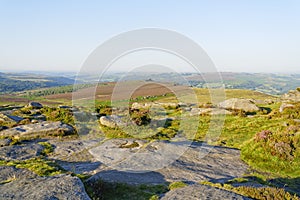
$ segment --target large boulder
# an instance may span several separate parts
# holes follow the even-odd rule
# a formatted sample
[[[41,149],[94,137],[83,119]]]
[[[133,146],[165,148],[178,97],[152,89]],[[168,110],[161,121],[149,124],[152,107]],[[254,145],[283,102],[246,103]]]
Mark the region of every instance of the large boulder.
[[[292,108],[296,107],[292,104],[282,103],[279,109],[279,112],[283,112],[283,111],[288,108]]]
[[[115,128],[119,125],[122,124],[121,118],[120,116],[112,115],[110,116],[101,116],[100,119],[100,124],[107,127],[111,128]]]
[[[105,172],[100,172],[94,175],[91,179],[95,180],[100,179],[108,180],[118,182],[131,183],[137,181],[134,177],[130,179],[119,171],[134,171],[138,172],[149,171],[157,171],[164,177],[165,181],[172,182],[177,181],[192,182],[196,182],[212,180],[224,181],[232,179],[235,177],[240,177],[246,172],[248,167],[240,158],[240,154],[239,150],[222,147],[215,147],[207,145],[203,143],[195,143],[180,141],[176,142],[156,141],[147,142],[146,140],[126,139],[112,139],[104,142],[100,145],[88,150],[94,158],[105,166],[112,167],[116,170]],[[148,183],[148,179],[152,179],[152,174],[145,173],[142,180],[139,176],[135,177],[140,180],[139,184]]]
[[[300,102],[300,88],[295,89],[297,90],[291,90],[287,93],[282,95],[281,98],[281,99],[285,101]]]
[[[19,169],[12,167],[0,167],[0,183],[5,183],[0,185],[0,199],[19,199],[30,200],[34,199],[45,200],[56,199],[65,200],[69,199],[84,200],[90,200],[90,198],[86,192],[83,184],[79,178],[74,176],[68,175],[63,174],[49,177],[40,177],[31,172],[26,169]]]
[[[76,133],[75,129],[71,126],[67,124],[61,123],[63,122],[41,122],[39,123],[24,125],[17,126],[9,129],[4,130],[0,132],[0,137],[10,137],[27,139],[31,139],[37,137],[58,136],[70,135]]]
[[[37,102],[31,102],[26,106],[34,109],[39,109],[43,108],[43,105],[41,103]]]
[[[256,106],[254,102],[248,99],[231,98],[231,99],[226,100],[218,104],[218,107],[226,109],[235,110],[242,110],[246,112],[253,112],[258,111],[261,109],[257,106]]]

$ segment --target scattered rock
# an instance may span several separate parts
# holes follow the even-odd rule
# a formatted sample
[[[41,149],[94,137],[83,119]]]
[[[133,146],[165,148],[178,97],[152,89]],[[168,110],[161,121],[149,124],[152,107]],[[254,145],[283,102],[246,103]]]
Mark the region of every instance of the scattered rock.
[[[0,113],[0,121],[7,122],[11,122],[18,123],[23,120],[24,120],[24,118],[17,116],[10,115],[6,114]]]
[[[292,104],[282,103],[279,109],[279,112],[283,112],[286,108],[292,108],[296,107]]]
[[[28,139],[31,139],[37,137],[57,136],[61,136],[73,134],[77,131],[71,126],[67,124],[65,124],[61,122],[42,122],[38,123],[25,125],[22,125],[11,128],[0,132],[0,136],[9,137]]]
[[[131,105],[131,109],[149,109],[152,105],[152,103],[139,103],[135,102]]]
[[[242,110],[248,112],[252,112],[261,110],[254,104],[254,102],[248,99],[231,98],[231,99],[226,100],[220,103],[219,103],[218,107],[226,109],[235,110]]]
[[[122,124],[121,117],[116,115],[113,115],[109,116],[101,116],[100,119],[100,124],[104,126],[111,127],[109,128],[114,128],[121,124]]]
[[[9,161],[10,160],[24,160],[28,159],[35,158],[41,155],[42,150],[43,152],[44,147],[38,144],[32,143],[27,143],[29,144],[20,145],[6,146],[1,148],[0,151],[0,159]]]
[[[61,174],[63,175],[58,175],[49,177],[45,177],[25,178],[17,179],[6,184],[0,185],[0,199],[19,199],[30,200],[34,199],[45,200],[52,200],[56,199],[65,200],[73,199],[80,200],[90,200],[90,199],[86,192],[83,184],[79,178],[68,175]]]
[[[63,109],[72,109],[72,107],[70,106],[63,105],[59,105],[58,108]]]
[[[224,199],[245,200],[251,199],[232,192],[216,188],[209,186],[197,184],[192,185],[177,189],[173,190],[172,190],[165,194],[166,195],[160,199],[165,200],[185,200],[196,199],[200,200],[215,199]]]
[[[10,111],[15,109],[19,109],[23,107],[24,106],[18,106],[6,105],[2,105],[4,106],[0,106],[0,111]]]
[[[274,100],[270,99],[266,99],[263,101],[267,104],[273,104],[274,102]]]
[[[36,114],[32,115],[33,119],[40,121],[46,121],[47,119],[45,115],[39,114]]]
[[[287,93],[281,96],[281,99],[286,101],[299,102],[300,102],[300,88],[295,89],[297,90],[291,90]]]
[[[202,114],[219,115],[228,115],[233,113],[229,111],[224,109],[214,108],[192,108],[190,112],[190,115],[193,116]]]
[[[180,104],[174,103],[139,103],[135,102],[131,105],[131,109],[149,109],[153,106],[159,107],[172,108],[177,108],[181,105],[183,107],[189,106],[187,105],[189,104],[181,103]]]
[[[26,106],[34,109],[39,109],[43,108],[43,105],[41,103],[37,102],[31,102]]]

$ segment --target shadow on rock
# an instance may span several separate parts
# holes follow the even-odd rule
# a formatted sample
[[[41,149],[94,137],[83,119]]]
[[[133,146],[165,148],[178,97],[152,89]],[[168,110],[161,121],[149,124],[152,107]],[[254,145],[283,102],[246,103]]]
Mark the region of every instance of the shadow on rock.
[[[140,173],[123,171],[111,170],[106,170],[98,173],[93,176],[86,181],[89,182],[94,182],[98,180],[101,180],[105,182],[121,183],[125,183],[131,185],[135,185],[148,184],[152,185],[165,184],[166,182],[163,175],[157,172],[149,171],[151,172],[142,172]]]

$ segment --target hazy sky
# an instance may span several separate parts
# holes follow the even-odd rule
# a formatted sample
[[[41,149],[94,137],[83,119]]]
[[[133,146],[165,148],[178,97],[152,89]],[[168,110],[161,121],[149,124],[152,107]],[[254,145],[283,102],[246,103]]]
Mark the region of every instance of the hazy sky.
[[[18,0],[0,0],[0,70],[55,70],[74,71],[79,69],[84,61],[93,50],[103,42],[116,34],[138,28],[153,27],[170,29],[186,35],[202,46],[214,62],[220,71],[267,72],[300,72],[300,0],[185,0],[125,0],[96,1],[56,0],[48,1]]]

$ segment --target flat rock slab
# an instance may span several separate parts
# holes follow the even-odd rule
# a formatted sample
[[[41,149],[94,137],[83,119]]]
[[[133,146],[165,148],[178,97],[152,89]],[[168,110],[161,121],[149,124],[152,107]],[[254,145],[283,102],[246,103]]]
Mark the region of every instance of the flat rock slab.
[[[7,200],[14,199],[31,200],[35,199],[42,200],[48,200],[52,199],[67,200],[73,199],[80,200],[90,200],[90,199],[85,190],[83,184],[79,178],[68,175],[56,175],[58,176],[47,177],[43,177],[27,178],[17,179],[11,182],[4,184],[0,185],[0,199]]]
[[[30,171],[27,169],[22,169],[16,168],[12,166],[0,166],[0,183],[3,183],[9,181],[13,181],[18,179],[27,178],[33,178],[37,177],[37,175],[31,171]],[[1,184],[0,186],[1,188]]]
[[[101,163],[99,162],[71,162],[61,161],[57,161],[57,162],[61,168],[62,167],[65,170],[78,174],[86,174],[93,175],[100,171],[101,165]]]
[[[114,170],[105,170],[98,173],[97,176],[94,176],[88,180],[92,182],[97,180],[100,179],[106,182],[120,183],[124,183],[132,185],[138,185],[145,184],[150,185],[165,184],[166,182],[163,175],[159,173],[155,172],[146,172],[142,173],[134,172],[126,172]]]
[[[114,181],[113,177],[118,181],[126,183],[132,182],[125,176],[121,176],[125,172],[155,172],[160,174],[164,177],[164,181],[172,182],[175,181],[197,182],[202,181],[224,182],[231,179],[242,176],[246,172],[248,168],[246,164],[240,160],[240,151],[235,149],[220,147],[216,147],[201,143],[179,142],[168,142],[158,141],[147,143],[144,141],[124,139],[114,139],[105,142],[97,147],[89,151],[95,158],[97,160],[107,166],[107,168],[115,171],[109,172],[113,175],[110,181]],[[92,177],[95,179],[105,177],[107,172],[101,171]],[[145,183],[152,179],[151,174],[147,173],[143,173]],[[132,176],[140,176],[136,175],[132,174]]]
[[[249,198],[224,190],[205,185],[195,184],[196,185],[192,185],[169,191],[165,196],[160,199],[165,200],[189,200],[193,199],[202,200],[222,200],[226,199],[237,200],[250,200]]]
[[[75,161],[73,162],[82,161],[91,161],[93,160],[91,155],[86,155],[89,153],[87,152],[83,152],[90,148],[97,145],[102,139],[100,140],[78,140],[66,141],[52,140],[48,140],[49,143],[53,146],[54,150],[53,153],[48,157],[55,159],[63,161]]]
[[[9,146],[7,146],[0,148],[0,159],[5,160],[24,160],[28,159],[35,158],[41,155],[42,150],[43,152],[44,147],[38,144],[34,143],[26,143],[28,144]]]
[[[26,138],[31,139],[37,137],[51,136],[55,136],[59,135],[61,136],[70,134],[74,134],[75,132],[74,128],[72,126],[65,124],[61,122],[41,122],[39,123],[24,125],[17,126],[0,132],[0,136],[8,137],[21,138]]]
[[[248,167],[240,158],[240,151],[235,149],[223,147],[213,146],[197,143],[193,143],[181,157],[175,161],[169,166],[158,171],[164,175],[166,180],[171,182],[176,181],[193,181],[191,182],[208,181],[219,182],[221,183],[234,178],[243,176],[247,171]]]

